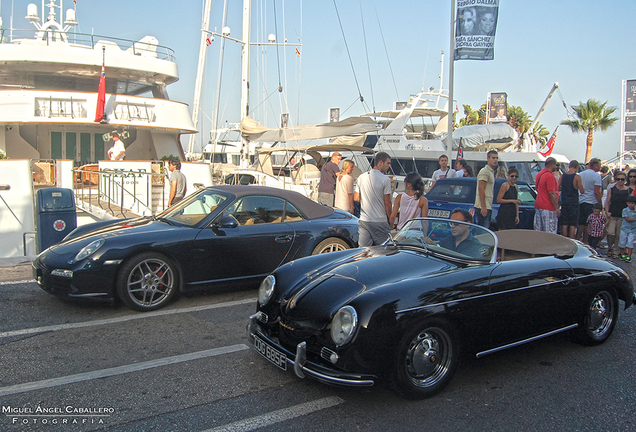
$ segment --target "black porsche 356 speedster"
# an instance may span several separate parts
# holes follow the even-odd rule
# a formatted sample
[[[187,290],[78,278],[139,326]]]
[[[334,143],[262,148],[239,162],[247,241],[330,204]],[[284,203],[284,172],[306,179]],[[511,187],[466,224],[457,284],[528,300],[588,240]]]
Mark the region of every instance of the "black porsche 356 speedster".
[[[199,290],[220,286],[258,285],[263,278],[281,264],[300,257],[357,247],[358,235],[358,220],[348,213],[318,204],[296,192],[257,186],[219,186],[202,189],[157,216],[104,222],[78,227],[60,243],[42,252],[33,262],[34,277],[41,288],[52,294],[66,298],[113,302],[117,297],[134,310],[148,311],[164,307],[177,292]]]
[[[382,246],[355,249],[301,259],[285,264],[264,279],[259,289],[257,312],[249,318],[248,337],[258,352],[280,369],[293,369],[296,375],[332,384],[350,386],[371,386],[381,379],[388,380],[403,395],[412,399],[436,395],[449,383],[456,369],[460,353],[470,353],[479,357],[507,348],[563,332],[569,332],[577,342],[587,345],[601,344],[609,338],[617,322],[620,299],[628,309],[634,300],[633,286],[627,273],[586,246],[567,238],[547,233],[526,230],[492,231],[472,224],[445,219],[421,218],[409,222],[397,235]]]

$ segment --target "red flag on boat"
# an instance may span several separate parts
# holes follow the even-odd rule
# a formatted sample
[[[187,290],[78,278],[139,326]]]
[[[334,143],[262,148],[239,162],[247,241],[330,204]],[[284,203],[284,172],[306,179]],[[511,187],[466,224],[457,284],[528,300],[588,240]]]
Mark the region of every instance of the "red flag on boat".
[[[105,65],[103,60],[99,85],[97,101],[96,113],[94,122],[101,122],[105,121],[104,111],[105,105]]]
[[[457,153],[457,159],[463,159],[464,157],[463,146],[462,141],[463,137],[460,137],[460,140]]]
[[[300,56],[301,53],[300,52],[297,47],[296,50],[295,49],[297,55]]]
[[[539,150],[539,152],[542,156],[547,157],[552,153],[555,144],[556,136],[557,138],[558,125],[557,127],[546,144],[542,145]]]
[[[212,39],[211,41],[210,36],[207,36],[206,39],[206,46],[210,46],[212,43]]]

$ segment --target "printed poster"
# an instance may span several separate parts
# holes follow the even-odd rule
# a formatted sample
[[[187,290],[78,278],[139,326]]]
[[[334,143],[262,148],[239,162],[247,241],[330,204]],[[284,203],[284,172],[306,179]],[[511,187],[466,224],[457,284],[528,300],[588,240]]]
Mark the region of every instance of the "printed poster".
[[[494,47],[499,5],[499,0],[457,0],[456,26],[455,29],[455,47],[454,60],[494,60]]]

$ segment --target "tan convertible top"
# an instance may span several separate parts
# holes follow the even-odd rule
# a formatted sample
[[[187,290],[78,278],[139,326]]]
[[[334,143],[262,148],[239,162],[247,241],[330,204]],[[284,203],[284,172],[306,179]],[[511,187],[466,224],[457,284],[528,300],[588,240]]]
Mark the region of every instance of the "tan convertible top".
[[[507,251],[520,252],[534,256],[549,256],[553,255],[562,256],[572,256],[577,252],[578,248],[577,244],[571,239],[554,234],[540,231],[516,229],[514,230],[504,230],[495,232],[498,238],[498,248],[502,250],[500,259],[504,260]]]

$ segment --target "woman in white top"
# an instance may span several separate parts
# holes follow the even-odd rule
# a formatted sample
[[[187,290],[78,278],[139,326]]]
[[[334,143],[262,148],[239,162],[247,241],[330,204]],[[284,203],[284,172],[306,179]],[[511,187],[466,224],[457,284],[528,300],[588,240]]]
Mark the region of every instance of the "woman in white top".
[[[353,197],[353,177],[350,175],[354,168],[354,163],[350,160],[345,160],[342,164],[342,168],[336,182],[334,207],[338,209],[344,210],[353,214],[354,210]]]
[[[428,215],[428,200],[423,196],[424,188],[424,184],[422,178],[418,173],[414,172],[407,174],[404,181],[406,192],[398,196],[394,203],[389,223],[392,228],[395,227],[400,230],[408,220],[419,217]],[[397,223],[395,218],[398,218]]]

